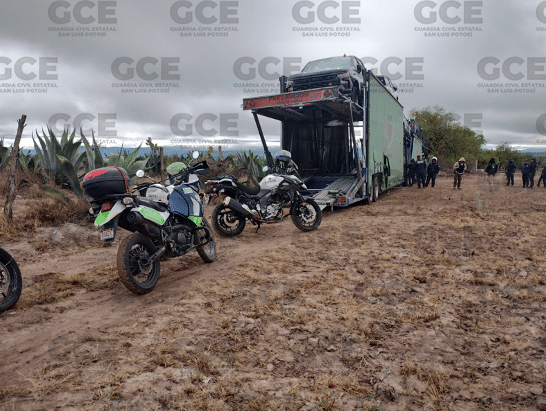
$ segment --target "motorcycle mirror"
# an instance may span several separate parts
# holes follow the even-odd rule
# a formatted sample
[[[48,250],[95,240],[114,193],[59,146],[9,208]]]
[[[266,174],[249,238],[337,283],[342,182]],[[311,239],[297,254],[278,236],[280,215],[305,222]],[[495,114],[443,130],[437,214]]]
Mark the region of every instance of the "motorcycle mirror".
[[[269,170],[268,166],[264,166],[262,169],[263,172],[265,172]]]
[[[145,176],[145,172],[143,170],[139,170],[136,172],[136,176],[139,178],[141,178]]]
[[[199,153],[198,151],[194,151],[192,154],[193,159],[197,159],[199,157]]]

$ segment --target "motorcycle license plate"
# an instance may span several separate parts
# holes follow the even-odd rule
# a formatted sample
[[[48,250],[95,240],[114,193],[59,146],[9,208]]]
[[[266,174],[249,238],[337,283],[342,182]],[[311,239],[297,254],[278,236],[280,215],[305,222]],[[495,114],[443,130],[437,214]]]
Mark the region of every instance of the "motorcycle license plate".
[[[100,239],[103,240],[113,239],[114,237],[114,227],[102,230],[101,229],[100,235]]]

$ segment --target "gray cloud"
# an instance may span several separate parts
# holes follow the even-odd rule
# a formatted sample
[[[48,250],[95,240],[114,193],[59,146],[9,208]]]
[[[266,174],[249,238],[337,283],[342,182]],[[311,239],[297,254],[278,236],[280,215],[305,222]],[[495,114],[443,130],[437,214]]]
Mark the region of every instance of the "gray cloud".
[[[535,15],[541,1],[527,0],[512,4],[484,0],[479,10],[483,23],[465,24],[464,8],[472,2],[460,1],[461,7],[447,10],[447,17],[463,19],[459,24],[444,23],[439,11],[445,1],[435,1],[437,6],[422,10],[427,17],[436,12],[436,23],[422,24],[414,17],[418,0],[386,2],[338,1],[338,8],[326,8],[321,15],[322,1],[300,2],[294,0],[279,2],[260,0],[193,2],[190,24],[179,24],[171,19],[171,7],[178,2],[127,1],[81,3],[29,0],[21,2],[6,1],[0,4],[0,56],[12,60],[11,65],[0,64],[0,74],[12,68],[12,78],[0,80],[1,95],[0,104],[0,135],[13,135],[16,129],[15,121],[23,113],[28,115],[27,138],[33,130],[44,128],[53,114],[65,113],[72,119],[85,112],[95,116],[95,120],[82,122],[82,126],[98,131],[100,118],[115,116],[116,138],[137,142],[149,136],[166,143],[177,138],[199,139],[215,130],[218,138],[234,130],[227,119],[236,114],[238,139],[258,138],[252,114],[241,110],[242,99],[274,91],[278,83],[274,78],[286,68],[298,71],[310,60],[346,53],[378,60],[377,69],[390,56],[403,63],[389,65],[389,72],[402,75],[399,80],[409,92],[399,93],[407,114],[412,109],[438,105],[462,116],[466,113],[482,114],[481,128],[489,143],[533,144],[541,135],[537,129],[537,118],[546,112],[544,87],[525,87],[525,83],[546,85],[546,67],[540,60],[533,73],[539,80],[528,79],[529,58],[544,59],[545,32],[536,29],[546,27]],[[478,65],[484,57],[497,57],[501,63],[487,65],[487,72],[500,68],[500,78],[488,81],[479,76]],[[38,64],[43,57],[56,58],[55,70],[45,72],[57,76],[58,80],[41,80]],[[132,79],[118,80],[112,72],[112,63],[120,57],[129,57],[135,62],[120,66],[120,72],[129,75],[127,69],[134,69]],[[521,57],[526,63],[510,65],[511,73],[522,73],[525,79],[514,81],[502,74],[502,63],[511,57]],[[24,57],[34,58],[38,63],[23,65],[23,72],[36,74],[37,79],[23,80],[15,75],[15,62]],[[177,114],[188,114],[193,120],[178,122],[179,128],[193,127],[191,136],[175,135],[170,124]],[[413,80],[405,65],[410,58],[422,60],[421,80]],[[268,139],[278,141],[279,123],[264,120],[264,130]],[[52,4],[58,4],[57,17],[69,13],[70,23],[58,24],[50,19],[48,11]],[[81,18],[95,18],[95,23],[83,24],[76,20],[74,11],[79,5],[95,4],[94,8],[82,8]],[[114,24],[99,24],[99,3],[111,10],[104,17],[117,20]],[[46,93],[30,92],[20,85],[25,84],[36,90],[33,83],[52,83]],[[460,28],[478,28],[468,37],[453,36]],[[449,35],[425,36],[423,29],[432,27]],[[315,28],[328,36],[303,36],[307,28]],[[159,63],[136,67],[140,59],[156,58]],[[178,12],[180,18],[190,19],[183,6]],[[159,76],[154,80],[145,80],[138,73]],[[503,87],[478,87],[488,83],[500,83]],[[293,16],[312,21],[306,24],[299,23]],[[239,67],[235,63],[245,56],[247,61]],[[533,93],[519,92],[514,89],[534,89]],[[71,28],[75,31],[59,32],[58,28]],[[179,76],[176,80],[161,80],[162,75],[167,78]],[[170,83],[165,87],[153,87],[157,83]],[[92,31],[112,27],[116,31]],[[118,87],[122,82],[136,87]],[[198,118],[205,119],[201,125],[195,123]],[[23,89],[24,93],[14,93],[15,89]],[[250,80],[240,79],[242,73]],[[295,10],[296,3],[304,7]]]

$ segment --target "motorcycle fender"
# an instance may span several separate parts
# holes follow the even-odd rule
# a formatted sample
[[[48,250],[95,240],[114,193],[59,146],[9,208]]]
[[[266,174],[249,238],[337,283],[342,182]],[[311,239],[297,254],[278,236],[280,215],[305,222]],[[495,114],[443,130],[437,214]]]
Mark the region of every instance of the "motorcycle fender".
[[[165,224],[166,221],[170,214],[168,211],[160,212],[151,208],[144,206],[140,206],[132,210],[139,213],[146,219],[161,226]]]
[[[126,207],[121,200],[118,200],[113,207],[113,208],[108,211],[100,212],[99,213],[96,218],[94,224],[97,228],[103,226],[114,219],[117,216],[123,212],[126,208]]]

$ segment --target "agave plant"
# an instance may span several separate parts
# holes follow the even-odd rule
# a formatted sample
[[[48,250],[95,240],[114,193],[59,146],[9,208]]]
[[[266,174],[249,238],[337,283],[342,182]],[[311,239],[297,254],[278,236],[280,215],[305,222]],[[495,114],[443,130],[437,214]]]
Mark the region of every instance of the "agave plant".
[[[10,157],[11,149],[12,148],[6,147],[4,147],[4,139],[3,137],[0,141],[0,171],[6,166]]]
[[[92,134],[92,145],[84,135],[82,130],[80,130],[81,139],[85,147],[85,153],[87,165],[86,172],[98,168],[109,166],[121,167],[125,169],[131,179],[136,179],[136,172],[140,169],[147,170],[146,165],[149,161],[149,157],[146,157],[142,160],[137,161],[139,151],[141,147],[142,143],[130,154],[124,153],[123,144],[118,154],[117,152],[105,158],[104,158],[100,152],[100,148],[95,139],[93,131]]]
[[[30,172],[35,173],[39,171],[41,164],[38,157],[28,154],[24,154],[23,150],[19,150],[18,160],[21,170]]]
[[[76,195],[80,196],[83,194],[80,187],[77,173],[87,153],[78,151],[81,145],[81,140],[75,141],[75,129],[69,136],[67,128],[65,129],[59,141],[49,126],[47,135],[42,129],[42,136],[36,131],[36,140],[33,134],[33,140],[36,154],[40,161],[43,169],[50,177],[54,179],[55,183],[60,185],[69,184]]]
[[[247,172],[249,177],[254,184],[259,185],[258,181],[264,177],[264,173],[262,169],[265,164],[265,160],[258,156],[249,150],[248,154],[244,151],[237,153],[237,157],[235,161],[237,168]]]

